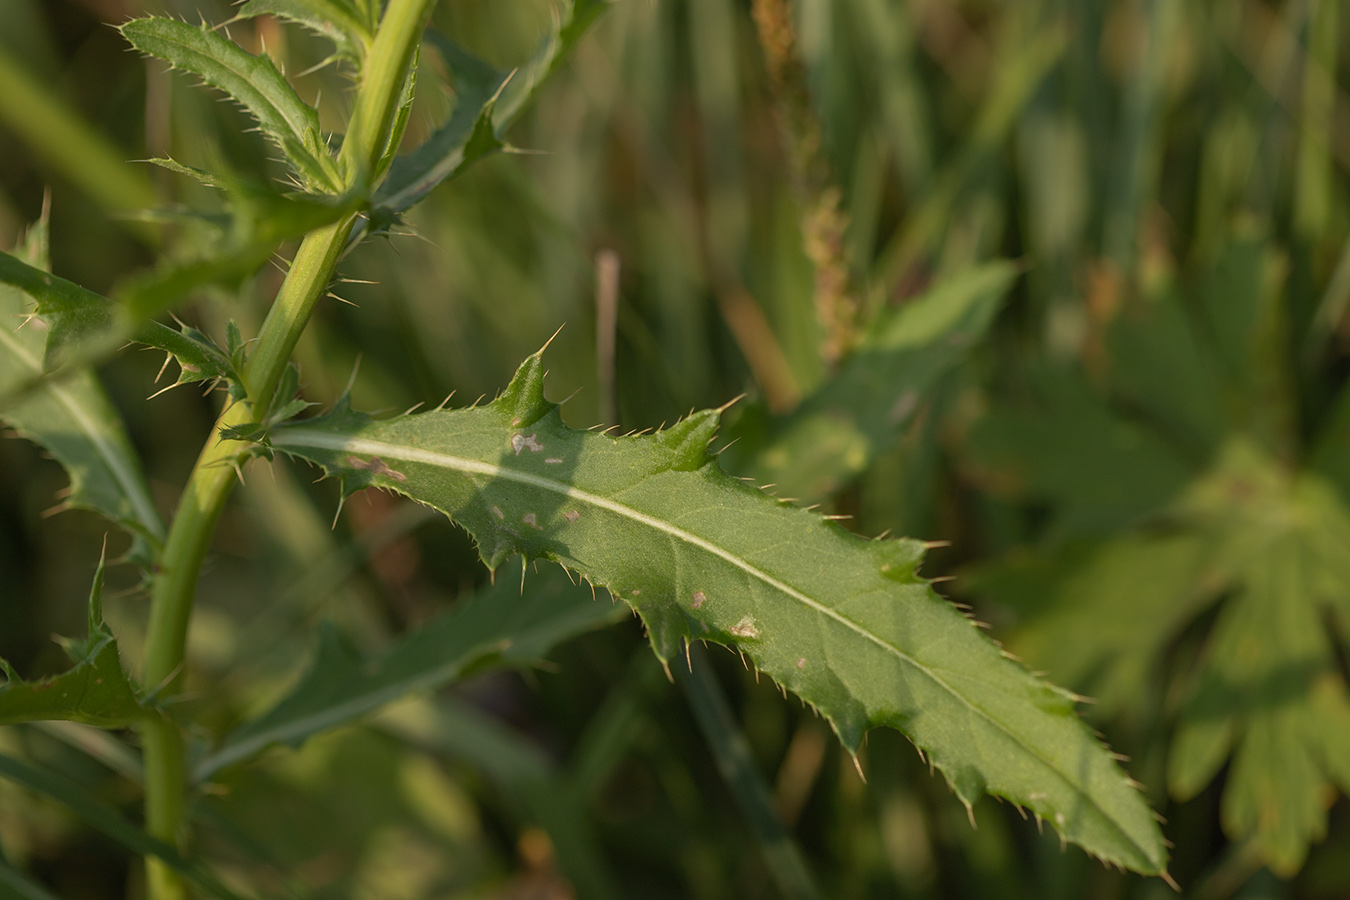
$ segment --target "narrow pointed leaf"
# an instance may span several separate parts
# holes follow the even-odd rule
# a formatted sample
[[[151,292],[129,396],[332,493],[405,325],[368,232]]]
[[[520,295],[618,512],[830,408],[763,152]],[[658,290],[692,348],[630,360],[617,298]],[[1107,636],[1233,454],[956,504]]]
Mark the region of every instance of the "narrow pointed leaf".
[[[155,544],[163,538],[164,528],[120,416],[92,371],[79,370],[57,381],[42,381],[44,361],[52,334],[46,321],[33,317],[34,307],[23,286],[60,292],[61,280],[8,254],[0,253],[0,332],[0,397],[9,397],[17,390],[24,395],[0,407],[0,419],[51,453],[65,467],[71,482],[67,506],[89,509],[102,514],[138,538],[133,554],[145,556],[142,540]],[[30,256],[31,261],[42,265],[45,260]]]
[[[1,659],[0,668],[9,681],[0,686],[0,725],[42,720],[67,720],[103,728],[125,727],[144,718],[146,711],[137,698],[136,690],[122,665],[117,642],[102,617],[101,598],[104,568],[101,560],[91,590],[88,636],[82,641],[66,640],[64,644],[74,663],[74,667],[59,675],[35,681],[24,681]]]
[[[457,45],[432,32],[432,37],[454,75],[457,103],[450,117],[427,141],[411,153],[395,159],[375,201],[386,215],[409,209],[445,180],[455,177],[481,158],[503,149],[506,132],[552,74],[558,70],[584,34],[609,4],[609,0],[566,0],[558,12],[555,26],[543,39],[530,61],[513,73],[502,72]]]
[[[342,407],[323,418],[273,430],[274,448],[320,465],[349,491],[377,485],[436,507],[471,532],[490,568],[516,553],[558,561],[628,602],[644,620],[657,655],[665,661],[680,653],[686,639],[712,641],[735,647],[767,674],[827,716],[848,751],[855,751],[869,728],[885,725],[903,730],[924,752],[966,804],[987,792],[1024,806],[1054,824],[1065,837],[1104,859],[1142,872],[1161,873],[1167,860],[1160,833],[1142,796],[1078,718],[1072,697],[1013,663],[917,573],[924,549],[918,541],[866,541],[806,510],[785,505],[723,472],[706,450],[718,424],[718,413],[706,411],[651,436],[618,438],[570,430],[542,393],[543,363],[538,353],[525,362],[503,395],[487,407],[427,413],[378,422]]]
[[[229,94],[258,122],[261,130],[279,146],[293,167],[311,189],[338,194],[341,182],[335,164],[324,143],[316,111],[301,99],[269,57],[252,55],[230,40],[206,26],[193,26],[175,19],[151,18],[132,19],[119,27],[122,34],[137,50],[167,61],[172,67],[194,73],[208,84]]]
[[[296,688],[268,712],[236,729],[219,749],[200,764],[195,775],[204,780],[223,767],[252,756],[269,745],[281,743],[296,745],[316,733],[352,722],[407,694],[439,687],[485,665],[525,665],[540,660],[556,644],[614,621],[625,609],[554,572],[545,577],[532,577],[523,594],[519,583],[504,578],[497,585],[405,637],[374,660],[361,659],[331,626],[321,631],[317,657]]]

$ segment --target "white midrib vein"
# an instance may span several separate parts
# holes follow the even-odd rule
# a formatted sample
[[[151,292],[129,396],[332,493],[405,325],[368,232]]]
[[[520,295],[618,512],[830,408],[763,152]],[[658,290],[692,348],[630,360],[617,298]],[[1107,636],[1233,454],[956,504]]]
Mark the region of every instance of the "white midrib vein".
[[[84,434],[91,442],[120,485],[124,494],[134,507],[139,521],[158,538],[163,538],[161,520],[153,505],[140,489],[140,482],[137,476],[127,465],[118,450],[109,443],[98,422],[91,418],[81,403],[56,380],[51,380],[42,387],[61,403],[75,420]],[[43,374],[43,366],[8,329],[0,329],[0,339],[12,353],[38,376]]]
[[[1052,762],[983,710],[968,700],[932,670],[898,647],[884,640],[856,623],[732,553],[696,535],[625,505],[559,481],[481,461],[387,442],[320,432],[300,432],[279,428],[272,433],[271,444],[282,451],[288,446],[333,450],[425,464],[517,482],[602,508],[688,543],[716,556],[909,663],[999,731],[1005,734],[1057,775],[1073,790],[1084,797],[1147,859],[1148,855],[1100,805]]]

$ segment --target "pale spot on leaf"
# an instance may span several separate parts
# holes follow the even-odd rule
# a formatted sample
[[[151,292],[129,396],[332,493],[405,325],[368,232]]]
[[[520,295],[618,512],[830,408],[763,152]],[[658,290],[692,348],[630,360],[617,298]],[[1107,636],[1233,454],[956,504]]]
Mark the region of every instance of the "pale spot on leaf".
[[[729,629],[730,633],[738,637],[753,639],[759,637],[759,630],[753,618],[747,615]]]
[[[692,606],[694,609],[698,609],[703,605],[707,598],[705,593],[702,591],[696,591],[692,597]]]
[[[511,445],[515,454],[519,456],[522,451],[527,449],[534,453],[538,453],[544,449],[542,445],[538,442],[536,434],[526,435],[516,433],[511,438]]]

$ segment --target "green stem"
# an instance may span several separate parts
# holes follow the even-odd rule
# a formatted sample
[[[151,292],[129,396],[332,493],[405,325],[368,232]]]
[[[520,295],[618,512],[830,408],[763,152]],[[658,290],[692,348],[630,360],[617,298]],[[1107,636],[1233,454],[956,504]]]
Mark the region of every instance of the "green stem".
[[[194,594],[203,560],[236,477],[236,467],[249,445],[217,438],[220,430],[265,418],[281,375],[319,298],[325,294],[357,217],[351,214],[336,223],[310,233],[302,243],[259,334],[258,341],[242,375],[248,400],[231,404],[223,411],[189,478],[162,553],[153,586],[143,681],[161,701],[178,691]],[[433,0],[390,0],[369,56],[358,92],[351,127],[341,152],[350,191],[369,191],[368,179],[385,153],[402,89]],[[151,835],[177,846],[182,846],[187,799],[183,735],[169,715],[156,713],[143,723],[147,829]],[[147,860],[149,900],[184,900],[188,889],[178,875],[156,860]]]

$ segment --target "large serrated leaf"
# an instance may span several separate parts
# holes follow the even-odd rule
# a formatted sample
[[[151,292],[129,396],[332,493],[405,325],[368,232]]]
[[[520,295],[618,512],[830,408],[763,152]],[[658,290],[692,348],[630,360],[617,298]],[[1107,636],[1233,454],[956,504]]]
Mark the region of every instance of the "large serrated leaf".
[[[141,720],[147,712],[138,699],[136,690],[122,665],[118,646],[111,631],[103,620],[101,601],[104,567],[101,559],[90,595],[88,634],[84,641],[67,640],[63,643],[75,666],[59,675],[34,681],[24,681],[1,659],[0,668],[9,681],[0,687],[0,725],[42,720],[67,720],[103,728],[122,728]]]
[[[165,530],[120,417],[93,373],[82,369],[58,381],[41,381],[50,335],[46,321],[35,317],[32,302],[16,281],[40,289],[59,289],[59,279],[8,254],[0,253],[0,323],[0,393],[0,398],[27,387],[21,398],[0,408],[0,418],[18,432],[44,447],[64,466],[72,482],[66,505],[93,510],[122,526],[138,539],[133,555],[145,556],[142,540],[155,544],[163,539]],[[35,250],[29,254],[33,263],[45,264],[44,254]]]
[[[351,491],[372,485],[403,493],[437,508],[470,531],[489,567],[514,554],[556,560],[629,602],[646,623],[653,646],[663,661],[680,654],[685,640],[715,641],[737,648],[766,673],[825,715],[848,750],[855,752],[867,730],[884,724],[904,731],[944,775],[965,804],[988,791],[1051,821],[1063,835],[1103,859],[1143,872],[1162,873],[1166,859],[1162,837],[1140,793],[1078,718],[1071,697],[1013,662],[916,573],[924,547],[914,540],[866,542],[811,512],[786,505],[724,473],[706,451],[720,416],[707,410],[653,436],[617,438],[571,430],[543,395],[543,362],[538,353],[525,362],[503,395],[488,407],[430,412],[378,423],[343,406],[323,418],[273,430],[273,447],[321,466]]]
[[[1011,263],[997,262],[963,272],[885,316],[838,372],[771,431],[766,443],[757,447],[750,440],[731,445],[732,468],[748,468],[761,482],[775,484],[782,495],[813,503],[832,494],[867,467],[894,440],[919,411],[935,382],[961,360],[988,326],[1018,271]]]
[[[373,660],[361,659],[331,626],[321,631],[318,651],[313,664],[297,686],[270,711],[236,729],[216,752],[200,762],[195,777],[205,780],[220,769],[275,743],[297,744],[315,734],[362,717],[407,694],[441,686],[485,664],[524,665],[538,661],[556,644],[614,621],[624,610],[558,574],[532,579],[527,589],[504,581],[407,636]]]
[[[341,189],[341,181],[334,161],[322,137],[316,110],[303,101],[267,55],[254,56],[205,25],[198,27],[176,20],[152,17],[129,20],[120,27],[121,34],[138,50],[166,61],[175,68],[194,73],[210,85],[224,91],[244,107],[259,124],[262,131],[275,142],[310,189],[336,195]]]

